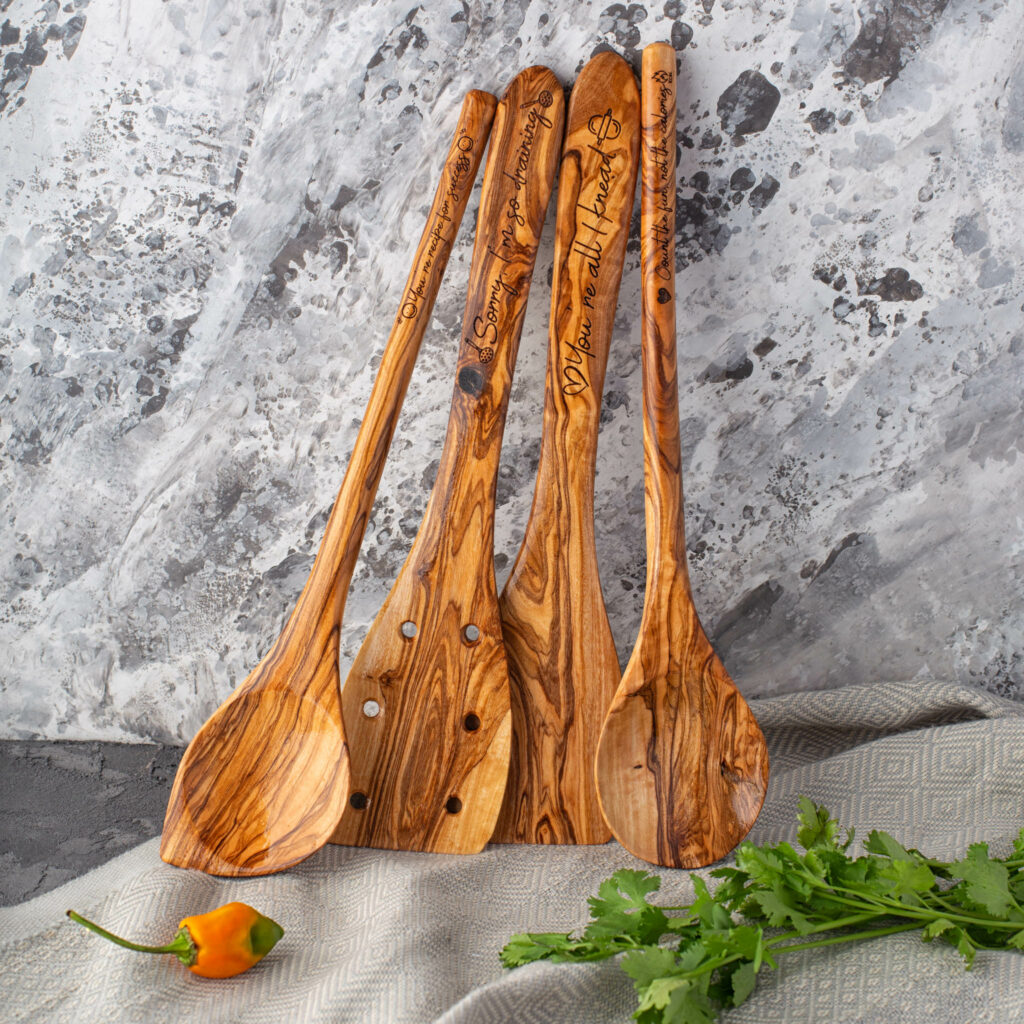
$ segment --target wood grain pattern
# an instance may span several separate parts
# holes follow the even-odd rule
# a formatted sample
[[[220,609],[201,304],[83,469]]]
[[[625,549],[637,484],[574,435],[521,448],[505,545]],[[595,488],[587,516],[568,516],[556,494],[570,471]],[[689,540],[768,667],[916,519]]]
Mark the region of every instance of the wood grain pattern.
[[[750,830],[763,803],[768,777],[768,757],[761,729],[707,639],[692,601],[685,551],[675,335],[675,51],[669,44],[654,44],[643,51],[642,77],[641,231],[642,235],[642,346],[647,564],[646,595],[639,636],[602,731],[596,764],[601,807],[616,838],[637,857],[666,866],[692,868],[711,863],[728,853]]]
[[[397,849],[468,853],[482,849],[493,831],[507,776],[510,726],[507,672],[493,571],[493,534],[496,476],[508,398],[538,242],[552,188],[563,128],[563,90],[549,69],[533,67],[516,76],[498,105],[486,167],[450,419],[436,480],[423,521],[402,570],[355,659],[342,693],[343,718],[350,747],[353,796],[333,838],[334,842]],[[403,634],[405,623],[415,624],[415,636]]]
[[[617,55],[606,51],[593,58],[581,71],[571,94],[560,170],[543,432],[534,499],[523,542],[499,602],[509,668],[512,721],[512,745],[508,783],[493,842],[604,843],[612,836],[600,809],[593,767],[601,727],[621,673],[601,590],[594,537],[594,477],[603,384],[634,197],[639,154],[639,93],[631,67]]]
[[[475,91],[468,94],[380,366],[346,474],[308,580],[282,634],[258,666],[201,728],[186,750],[176,775],[166,813],[160,852],[166,862],[222,875],[262,875],[285,869],[324,846],[336,825],[349,794],[349,757],[342,725],[338,666],[339,630],[352,574],[399,413],[434,301],[474,182],[497,102],[491,94]]]

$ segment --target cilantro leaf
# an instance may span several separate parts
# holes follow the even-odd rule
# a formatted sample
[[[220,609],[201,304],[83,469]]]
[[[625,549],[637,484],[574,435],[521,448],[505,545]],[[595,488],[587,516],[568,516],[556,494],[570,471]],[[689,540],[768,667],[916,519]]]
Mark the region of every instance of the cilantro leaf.
[[[813,926],[808,918],[795,909],[786,898],[783,890],[774,888],[754,893],[751,898],[760,906],[769,925],[776,927],[783,927],[789,924],[801,934],[807,934],[811,931]]]
[[[686,983],[674,986],[666,1006],[662,1009],[652,1009],[638,1010],[634,1015],[639,1024],[713,1024],[715,1017],[715,1007],[701,986]]]
[[[711,871],[712,877],[722,879],[715,892],[715,899],[725,907],[732,911],[738,910],[747,898],[749,878],[747,872],[731,867],[723,867]]]
[[[1022,828],[1013,842],[1013,850],[1012,857],[1015,859],[1024,859],[1024,828]]]
[[[691,987],[692,981],[686,977],[669,975],[653,978],[644,988],[638,987],[638,994],[640,998],[638,1011],[658,1009],[663,1010],[667,1007],[674,993],[681,988],[687,989]],[[632,954],[626,957],[623,962],[623,969],[628,972],[627,962]]]
[[[668,930],[668,918],[662,909],[650,904],[645,897],[660,888],[660,878],[644,871],[622,868],[599,886],[598,895],[589,900],[592,920],[584,932],[584,938],[595,942],[620,937],[628,937],[635,943],[643,945],[657,942],[658,938]]]
[[[929,942],[946,932],[955,928],[954,924],[946,918],[941,917],[928,923],[923,930],[922,935],[922,941]]]
[[[638,992],[646,990],[651,984],[665,977],[678,973],[676,954],[670,949],[657,946],[649,946],[626,954],[622,961],[622,968],[633,980]]]
[[[965,884],[968,899],[987,913],[1001,920],[1006,920],[1010,909],[1016,905],[1008,887],[1009,879],[1008,869],[1001,861],[990,859],[987,843],[979,842],[969,846],[967,857],[950,865],[950,870],[954,877],[962,879]]]
[[[711,894],[704,880],[699,876],[694,875],[692,879],[696,896],[695,900],[691,907],[691,912],[705,929],[716,929],[729,928],[733,923],[731,915]]]
[[[798,819],[800,826],[797,832],[797,841],[808,851],[819,848],[846,851],[853,839],[853,830],[848,831],[846,839],[840,843],[838,836],[840,829],[839,822],[832,818],[826,808],[816,804],[805,796],[800,796]]]
[[[891,886],[890,895],[907,902],[921,904],[920,895],[933,889],[936,883],[935,876],[926,864],[902,860],[894,860],[879,869],[879,877]]]
[[[737,955],[745,959],[758,960],[763,956],[763,928],[752,925],[745,924],[726,929],[712,930],[703,930],[700,940],[710,959],[728,955]]]
[[[607,907],[630,906],[634,907],[647,905],[646,897],[660,888],[661,878],[648,872],[632,869],[620,869],[598,887],[599,896],[589,901],[594,916]]]
[[[871,853],[898,861],[913,863],[919,859],[885,831],[872,830],[864,845],[866,850]]]
[[[947,918],[940,917],[928,923],[922,931],[922,941],[930,942],[937,938],[956,948],[964,960],[966,968],[970,969],[973,964],[976,948],[964,929],[956,925]]]
[[[694,976],[694,971],[705,958],[705,952],[700,943],[696,943],[677,956],[670,950],[661,947],[651,946],[628,953],[623,959],[622,968],[633,980],[639,999],[636,1017],[639,1021],[666,1022],[673,1024],[710,1024],[714,1019],[713,1009],[706,993],[708,974]]]
[[[943,934],[944,938],[950,935],[954,940],[949,944],[955,944],[957,950],[964,960],[966,969],[970,970],[973,965],[977,949],[970,939],[966,932],[961,928],[955,928]]]
[[[755,988],[757,976],[757,968],[753,962],[748,961],[741,964],[739,968],[732,974],[732,1006],[738,1006],[745,1002]]]
[[[560,959],[564,957],[570,957],[573,951],[582,945],[573,940],[571,935],[560,933],[521,933],[512,936],[500,953],[501,962],[507,969],[544,959]]]
[[[736,863],[739,870],[745,873],[754,885],[752,889],[762,886],[769,887],[777,883],[784,884],[786,879],[786,872],[784,862],[774,848],[758,847],[749,842],[745,842],[736,850]]]

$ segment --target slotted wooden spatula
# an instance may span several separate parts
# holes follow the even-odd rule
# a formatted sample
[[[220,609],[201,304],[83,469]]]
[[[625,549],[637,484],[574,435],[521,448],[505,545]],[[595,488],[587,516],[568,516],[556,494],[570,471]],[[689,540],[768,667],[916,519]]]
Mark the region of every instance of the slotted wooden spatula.
[[[586,64],[574,85],[568,111],[559,182],[543,433],[534,499],[523,542],[499,602],[509,667],[512,720],[512,744],[509,777],[493,841],[541,843],[604,843],[611,837],[598,802],[593,766],[600,729],[621,674],[598,577],[593,518],[594,478],[602,391],[635,190],[639,147],[639,95],[633,71],[619,55],[604,51]]]
[[[516,76],[497,107],[486,165],[452,407],[434,489],[409,556],[357,654],[342,691],[342,713],[351,754],[352,794],[332,841],[384,848],[455,853],[477,853],[491,837],[508,770],[510,722],[508,682],[493,570],[493,537],[495,486],[507,403],[538,242],[552,187],[562,137],[564,100],[561,87],[550,70],[534,66]]]
[[[603,728],[596,761],[600,802],[615,837],[636,856],[667,867],[696,868],[720,859],[742,839],[753,825],[764,799],[768,777],[768,758],[762,731],[707,638],[694,608],[688,577],[684,531],[675,331],[675,51],[668,43],[645,47],[642,60],[641,238],[643,419],[647,556],[646,595],[639,636]]]
[[[466,96],[455,134],[382,359],[348,467],[309,578],[282,634],[259,664],[200,729],[184,753],[174,781],[164,823],[160,854],[167,863],[220,875],[253,876],[284,870],[324,846],[333,831],[349,794],[349,760],[341,719],[338,633],[351,578],[401,406],[433,305],[476,175],[496,105],[492,95],[474,90]]]

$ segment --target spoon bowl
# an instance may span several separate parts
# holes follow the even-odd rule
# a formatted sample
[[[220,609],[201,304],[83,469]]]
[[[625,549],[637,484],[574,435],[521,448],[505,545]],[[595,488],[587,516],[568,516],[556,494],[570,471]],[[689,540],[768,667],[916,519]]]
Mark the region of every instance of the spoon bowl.
[[[176,796],[178,818],[204,856],[206,872],[231,875],[261,874],[271,862],[275,871],[284,869],[308,856],[303,838],[311,833],[329,836],[342,812],[348,789],[348,756],[337,712],[320,699],[285,688],[251,691],[222,706],[204,726],[218,747],[218,757],[252,765],[245,788],[240,791],[232,773],[212,772],[202,758],[193,755],[182,765]],[[289,745],[269,750],[264,738],[276,736],[284,723],[288,723]],[[286,767],[291,779],[288,789],[274,782]],[[211,836],[227,844],[223,856]],[[199,750],[207,744],[205,738],[197,736]],[[287,767],[280,762],[284,756],[289,760]]]
[[[615,837],[635,855],[666,867],[696,868],[722,858],[749,832],[763,803],[768,777],[768,756],[763,736],[754,716],[707,639],[692,599],[686,562],[675,331],[675,192],[676,54],[668,43],[655,43],[642,52],[641,228],[643,425],[647,567],[645,601],[638,639],[603,726],[595,763],[600,806]]]
[[[409,380],[483,152],[496,105],[492,95],[473,90],[464,101],[456,131],[384,352],[346,474],[329,518],[313,568],[284,631],[258,666],[201,728],[186,750],[175,778],[165,818],[160,854],[167,863],[223,875],[261,875],[283,870],[315,852],[329,840],[350,794],[350,762],[343,724],[338,663],[339,632],[349,585]]]
[[[692,868],[717,860],[738,844],[754,824],[763,802],[767,783],[767,753],[760,727],[708,640],[695,614],[686,579],[679,577],[664,590],[664,603],[646,618],[602,731],[596,775],[603,810],[614,834],[635,856],[661,865]]]

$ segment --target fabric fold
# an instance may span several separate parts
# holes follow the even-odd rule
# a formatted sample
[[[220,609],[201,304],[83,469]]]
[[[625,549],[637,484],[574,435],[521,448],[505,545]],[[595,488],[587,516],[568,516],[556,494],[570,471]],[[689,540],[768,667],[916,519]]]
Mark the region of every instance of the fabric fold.
[[[0,1019],[13,1022],[145,1022],[190,1018],[216,1024],[294,1021],[401,1024],[626,1024],[635,1006],[631,983],[615,963],[534,966],[503,972],[497,953],[514,931],[573,931],[587,922],[587,899],[603,879],[622,866],[660,873],[664,903],[684,902],[692,891],[690,872],[654,869],[613,843],[595,847],[490,846],[478,856],[460,857],[329,847],[287,873],[258,879],[217,879],[160,863],[154,839],[52,892],[0,912],[0,961],[6,993]],[[750,838],[757,843],[794,838],[797,796],[809,795],[864,837],[871,828],[887,829],[906,844],[948,858],[978,839],[1005,848],[1024,823],[1024,706],[966,686],[917,680],[796,694],[752,702],[769,740],[773,771],[766,803]],[[970,974],[951,948],[923,945],[913,932],[837,950],[817,950],[787,958],[780,970],[764,974],[750,1001],[722,1019],[746,1024],[919,1022],[1024,1021],[1024,956],[982,952]],[[218,982],[195,978],[170,959],[135,956],[110,946],[63,918],[68,906],[139,942],[169,938],[181,917],[236,899],[250,903],[282,923],[286,935],[269,957],[246,975]]]

